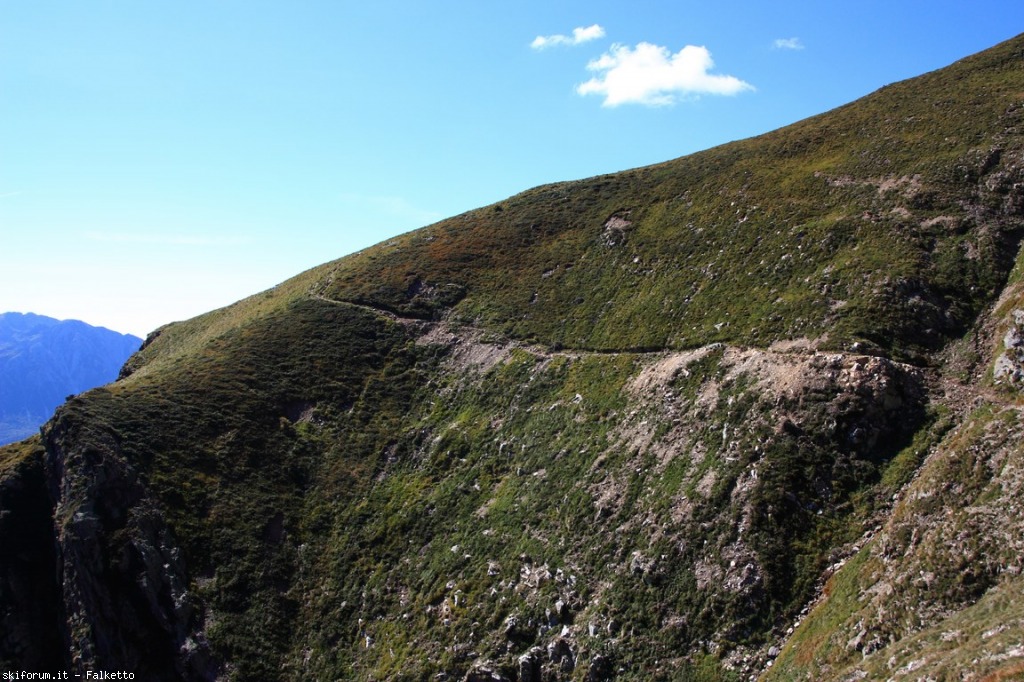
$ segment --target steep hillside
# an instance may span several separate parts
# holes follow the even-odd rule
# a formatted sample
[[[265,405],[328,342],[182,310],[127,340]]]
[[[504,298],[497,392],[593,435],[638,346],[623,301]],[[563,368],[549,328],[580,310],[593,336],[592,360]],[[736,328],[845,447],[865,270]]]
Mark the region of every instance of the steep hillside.
[[[0,450],[0,503],[14,524],[52,525],[54,542],[0,555],[0,614],[10,635],[0,642],[0,661],[14,668],[63,655],[75,669],[131,670],[146,679],[725,680],[751,679],[1010,679],[1024,671],[1020,512],[1024,365],[1024,136],[1024,37],[786,129],[651,167],[538,189],[450,219],[315,269],[230,307],[158,331],[126,365],[119,382],[67,401],[36,442]]]
[[[112,381],[117,378],[120,367],[140,347],[142,340],[134,336],[122,334],[74,320],[62,321],[40,315],[16,313],[0,313],[0,444],[5,444],[38,433],[39,427],[52,416],[54,411],[67,397]]]

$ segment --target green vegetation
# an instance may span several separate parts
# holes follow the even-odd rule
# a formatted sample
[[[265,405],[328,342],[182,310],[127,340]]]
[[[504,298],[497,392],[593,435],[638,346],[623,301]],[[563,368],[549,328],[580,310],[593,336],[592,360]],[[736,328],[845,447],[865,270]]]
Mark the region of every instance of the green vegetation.
[[[861,101],[774,132],[648,168],[531,190],[499,204],[458,216],[335,263],[323,286],[326,295],[417,316],[437,316],[455,301],[452,316],[508,335],[556,347],[609,350],[697,347],[714,341],[757,346],[779,338],[828,336],[828,347],[845,349],[851,342],[912,359],[963,333],[981,307],[998,291],[1009,270],[1021,231],[1007,211],[1007,196],[1020,169],[1000,169],[1017,142],[1021,100],[1018,45],[1012,42],[939,72],[889,87]]]
[[[803,620],[769,672],[776,679],[834,679],[863,660],[875,675],[890,654],[904,666],[920,647],[942,650],[941,617],[972,619],[962,633],[1019,609],[1008,591],[1020,568],[1020,527],[999,521],[999,504],[1016,494],[1012,465],[1020,454],[1015,404],[994,394],[971,393],[982,404],[966,422],[962,406],[942,364],[950,344],[986,328],[979,323],[1013,276],[1022,231],[1024,42],[1017,41],[776,132],[647,168],[537,188],[322,266],[235,305],[162,329],[127,365],[122,381],[68,401],[44,433],[48,471],[38,444],[0,451],[0,470],[17,484],[28,477],[18,463],[35,462],[33,492],[54,509],[64,587],[40,583],[39,592],[62,607],[77,664],[103,669],[132,666],[149,679],[460,679],[476,667],[496,670],[510,680],[534,663],[556,680],[745,680],[761,670],[795,618]],[[822,601],[804,620],[800,611],[821,593]],[[980,345],[970,366],[991,360]]]

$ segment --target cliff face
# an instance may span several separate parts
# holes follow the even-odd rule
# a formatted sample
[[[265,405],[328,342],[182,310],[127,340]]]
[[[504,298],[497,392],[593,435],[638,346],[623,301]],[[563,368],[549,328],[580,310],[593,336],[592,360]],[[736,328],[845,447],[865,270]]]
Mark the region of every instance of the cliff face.
[[[126,365],[119,382],[67,402],[46,427],[41,444],[4,449],[2,509],[36,524],[24,562],[0,558],[0,607],[16,635],[3,640],[2,659],[25,666],[53,645],[79,669],[130,669],[155,679],[809,679],[924,679],[953,669],[965,679],[1010,679],[1024,667],[1021,585],[1021,340],[1024,336],[1024,145],[1020,117],[1024,87],[1024,40],[1015,41],[778,132],[652,167],[534,190],[322,266],[234,306],[162,329]],[[48,605],[37,620],[24,607],[27,588]]]
[[[0,529],[4,550],[0,559],[0,664],[7,670],[24,668],[41,670],[67,661],[67,654],[61,638],[61,609],[58,595],[59,585],[53,541],[52,505],[46,492],[46,481],[43,463],[43,450],[37,438],[0,450]]]
[[[207,643],[199,630],[199,613],[188,590],[188,579],[183,560],[157,502],[139,479],[138,473],[122,454],[116,442],[82,424],[67,421],[48,432],[46,440],[46,462],[55,522],[57,559],[64,632],[75,667],[87,670],[110,670],[109,662],[118,662],[119,670],[132,671],[146,679],[177,679],[212,676]]]

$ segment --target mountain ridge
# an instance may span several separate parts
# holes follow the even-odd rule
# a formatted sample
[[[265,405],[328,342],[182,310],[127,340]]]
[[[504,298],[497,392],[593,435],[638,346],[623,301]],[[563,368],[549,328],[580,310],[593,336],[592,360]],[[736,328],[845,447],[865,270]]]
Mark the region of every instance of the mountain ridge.
[[[1007,679],[1024,669],[1019,589],[1024,540],[1017,501],[1024,492],[1020,369],[1024,332],[1024,127],[1024,36],[787,128],[654,166],[536,188],[328,263],[227,308],[157,330],[125,365],[120,381],[67,401],[37,439],[0,450],[0,536],[16,547],[0,564],[1,661],[65,660],[73,669],[120,668],[161,679],[763,680],[925,679],[955,670],[966,679]],[[14,533],[24,524],[53,528],[52,543]],[[24,594],[39,595],[40,610],[26,611]]]
[[[39,428],[68,396],[114,380],[123,362],[140,347],[141,339],[75,320],[60,320],[32,313],[0,313],[0,443],[12,442],[37,432]]]

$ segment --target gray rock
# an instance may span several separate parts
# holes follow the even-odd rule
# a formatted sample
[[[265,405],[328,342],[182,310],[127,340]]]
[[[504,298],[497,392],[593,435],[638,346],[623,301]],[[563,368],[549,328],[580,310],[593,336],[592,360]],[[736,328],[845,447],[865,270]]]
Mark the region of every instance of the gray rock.
[[[613,675],[613,667],[611,661],[608,657],[599,654],[593,657],[590,661],[585,679],[588,682],[605,682],[612,679]]]
[[[511,680],[500,672],[490,664],[475,664],[467,673],[462,682],[511,682]]]
[[[548,656],[551,662],[559,665],[560,669],[566,673],[571,673],[575,668],[575,658],[570,643],[564,637],[559,637],[548,644]]]
[[[518,670],[519,682],[541,682],[541,668],[543,660],[544,650],[540,647],[534,647],[518,658]]]

